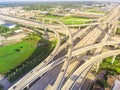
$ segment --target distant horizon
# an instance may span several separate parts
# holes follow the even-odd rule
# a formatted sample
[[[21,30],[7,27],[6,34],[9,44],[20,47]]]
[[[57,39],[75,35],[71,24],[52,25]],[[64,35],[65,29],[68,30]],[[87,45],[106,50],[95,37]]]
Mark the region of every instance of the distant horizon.
[[[44,2],[51,1],[49,2],[58,1],[89,1],[102,2],[120,2],[120,1],[116,0],[105,0],[107,1],[103,0],[41,0],[43,1],[39,0],[0,0],[0,2]]]

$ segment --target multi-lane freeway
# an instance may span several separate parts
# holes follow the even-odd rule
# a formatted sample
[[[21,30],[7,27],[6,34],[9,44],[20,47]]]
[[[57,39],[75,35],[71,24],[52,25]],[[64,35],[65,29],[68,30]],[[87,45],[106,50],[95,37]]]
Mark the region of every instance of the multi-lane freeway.
[[[52,31],[57,35],[58,42],[56,46],[49,56],[41,63],[18,81],[9,88],[8,90],[22,90],[26,87],[30,89],[31,90],[40,90],[40,87],[42,90],[46,89],[47,90],[70,90],[82,89],[81,83],[85,78],[91,68],[92,65],[101,60],[110,56],[112,56],[120,54],[120,50],[115,50],[106,52],[102,52],[103,48],[107,45],[107,46],[111,45],[115,45],[119,46],[120,42],[120,41],[109,41],[109,37],[110,38],[112,33],[116,30],[118,22],[118,20],[120,16],[120,6],[118,6],[112,10],[110,14],[106,15],[105,17],[98,20],[98,22],[91,24],[85,24],[88,25],[86,28],[79,30],[73,34],[71,32],[69,28],[65,25],[59,21],[56,21],[62,26],[61,30],[65,31],[66,35],[67,35],[66,42],[62,44],[61,43],[61,39],[59,34],[55,29],[55,25],[47,24],[30,20],[28,20],[16,17],[0,14],[1,19],[13,22],[22,24],[26,24],[32,26],[43,28],[47,28]],[[87,53],[91,50],[93,50],[93,55],[88,55]],[[30,84],[35,81],[36,81],[31,87]],[[35,80],[39,78],[40,78],[38,81]],[[79,77],[83,77],[82,79]],[[80,62],[85,61],[82,63]],[[99,21],[102,20],[102,22]],[[72,67],[71,69],[69,68]]]

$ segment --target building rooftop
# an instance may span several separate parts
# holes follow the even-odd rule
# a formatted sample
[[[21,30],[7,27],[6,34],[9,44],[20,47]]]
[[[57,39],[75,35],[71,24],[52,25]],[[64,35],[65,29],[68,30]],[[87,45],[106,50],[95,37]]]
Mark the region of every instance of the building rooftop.
[[[114,86],[112,90],[120,90],[120,81],[119,80],[115,80],[115,82]]]
[[[8,26],[6,27],[17,25],[15,24],[9,23],[0,24],[3,26]]]

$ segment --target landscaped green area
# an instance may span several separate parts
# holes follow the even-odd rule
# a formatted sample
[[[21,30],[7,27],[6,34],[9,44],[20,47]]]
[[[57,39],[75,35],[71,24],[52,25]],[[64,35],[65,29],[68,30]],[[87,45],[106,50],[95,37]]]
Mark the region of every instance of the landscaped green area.
[[[14,28],[10,29],[4,26],[0,26],[0,33],[8,33],[6,32],[17,30],[21,28],[18,26],[17,26]]]
[[[119,74],[120,74],[120,55],[117,55],[113,64],[112,61],[113,57],[109,57],[103,60],[103,61],[100,65],[99,71],[103,71],[100,75],[100,77],[103,75],[103,78],[99,79],[101,78],[97,79],[96,81],[96,84],[100,86],[101,88],[105,88],[109,87],[109,84],[107,82],[107,78],[110,76],[115,76]],[[103,72],[104,72],[105,73],[103,73]],[[98,76],[99,76],[99,75],[98,74]]]
[[[97,14],[103,14],[104,16],[105,12],[97,11],[92,11],[88,10],[84,12],[87,12],[85,13]]]
[[[12,31],[19,30],[20,28],[20,26],[18,25],[15,26],[17,27],[10,29],[4,26],[0,26],[0,35],[5,36],[7,37],[12,35]]]
[[[58,19],[62,18],[62,16],[55,15],[47,14],[48,15],[44,15],[43,18],[47,18]]]
[[[117,28],[116,32],[114,32],[118,35],[120,35],[120,28]]]
[[[9,31],[9,28],[2,26],[0,26],[0,33],[5,33]]]
[[[85,18],[73,16],[67,16],[61,19],[61,20],[64,24],[69,25],[74,24],[72,25],[77,24],[79,25],[80,24],[88,23],[90,19],[89,18]]]
[[[56,45],[56,41],[49,41],[41,37],[40,39],[40,36],[35,34],[32,34],[30,35],[22,41],[15,44],[14,44],[7,46],[0,47],[0,74],[6,75],[11,82],[15,81],[17,79],[21,76],[23,75],[39,64],[41,62],[48,56],[55,46]]]
[[[37,44],[40,39],[40,38],[36,36],[37,37],[33,36],[35,37],[32,37],[32,39],[24,40],[15,44],[14,44],[7,46],[0,47],[0,73],[2,74],[6,74],[6,72],[7,72],[11,69],[15,68],[16,66],[20,64],[24,61],[30,56],[31,56],[34,51],[37,47]]]
[[[107,58],[104,60],[103,61],[101,65],[100,64],[100,69],[103,70],[107,70],[107,74],[115,75],[116,74],[120,74],[120,58],[119,54],[116,58],[115,62],[113,64],[111,63],[112,59],[112,57]]]
[[[0,90],[4,90],[4,87],[0,85]]]
[[[90,19],[90,18],[79,17],[75,16],[65,16],[63,17],[64,16],[51,15],[50,14],[46,15],[40,17],[47,18],[57,19],[61,21],[65,24],[67,25],[78,24],[79,25],[80,24],[89,23]]]

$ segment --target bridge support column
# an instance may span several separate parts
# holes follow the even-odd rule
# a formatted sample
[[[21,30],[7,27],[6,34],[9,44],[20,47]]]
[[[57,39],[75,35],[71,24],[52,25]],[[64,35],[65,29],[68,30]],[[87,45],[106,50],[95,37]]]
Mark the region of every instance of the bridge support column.
[[[26,23],[25,28],[28,28],[28,25]]]
[[[97,72],[99,70],[100,62],[97,62],[96,65],[96,70],[95,71]]]
[[[52,26],[52,20],[49,20],[49,22]]]
[[[111,63],[112,65],[114,63],[116,56],[117,55],[113,56]]]
[[[43,19],[42,22],[43,23],[46,21]]]
[[[91,19],[90,23],[92,24],[93,23]]]
[[[44,30],[44,34],[46,39],[49,39],[47,29],[45,26]]]
[[[81,27],[79,25],[79,30],[81,30]]]
[[[29,84],[25,87],[29,90],[30,86],[29,88]]]
[[[61,22],[60,25],[61,30],[64,30],[64,26]],[[67,30],[65,30],[66,36],[68,36],[69,35]]]
[[[60,22],[60,26],[63,31],[63,26]]]
[[[113,32],[114,36],[115,35],[117,30],[116,28]]]
[[[79,61],[80,60],[80,56],[77,56],[77,60]]]

